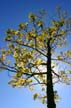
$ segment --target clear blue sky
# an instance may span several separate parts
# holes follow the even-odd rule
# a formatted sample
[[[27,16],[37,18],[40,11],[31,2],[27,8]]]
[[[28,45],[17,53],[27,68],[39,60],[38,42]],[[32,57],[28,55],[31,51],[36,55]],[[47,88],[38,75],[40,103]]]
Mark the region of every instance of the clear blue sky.
[[[9,28],[17,28],[19,24],[19,23],[24,22],[29,12],[35,12],[35,13],[39,11],[41,9],[45,9],[51,14],[53,14],[53,11],[57,5],[61,5],[64,10],[66,10],[71,11],[71,0],[0,0],[0,47],[6,46],[5,45],[3,42],[3,38],[5,37],[5,31]],[[0,107],[3,108],[45,108],[42,104],[37,101],[34,102],[32,97],[32,93],[30,92],[28,92],[28,90],[23,88],[21,89],[17,89],[19,88],[14,89],[10,86],[9,86],[7,82],[9,81],[9,78],[7,72],[3,71],[5,72],[0,72]],[[56,88],[62,99],[59,103],[58,106],[58,108],[70,108],[71,106],[71,86],[60,85],[57,87]]]

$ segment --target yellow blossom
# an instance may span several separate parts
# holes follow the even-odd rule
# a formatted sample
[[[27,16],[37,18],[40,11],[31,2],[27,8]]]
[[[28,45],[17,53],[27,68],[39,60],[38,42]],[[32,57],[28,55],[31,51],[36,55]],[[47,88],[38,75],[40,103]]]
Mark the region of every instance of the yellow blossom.
[[[18,57],[18,54],[15,50],[13,57],[16,58]]]
[[[36,24],[40,27],[43,26],[43,21],[42,20],[38,21],[38,24]]]
[[[40,65],[42,62],[42,60],[40,59],[37,60],[32,63],[35,65]]]

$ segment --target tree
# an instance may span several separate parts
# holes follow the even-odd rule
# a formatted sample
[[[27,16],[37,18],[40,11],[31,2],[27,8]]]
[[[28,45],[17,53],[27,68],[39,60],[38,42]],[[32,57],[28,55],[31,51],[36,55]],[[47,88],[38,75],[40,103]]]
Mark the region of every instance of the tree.
[[[47,26],[46,26],[48,21],[44,23],[44,18],[46,13],[44,10],[40,11],[39,15],[36,15],[32,13],[29,14],[29,18],[27,22],[25,23],[21,23],[19,26],[18,30],[10,29],[7,30],[7,36],[5,37],[5,41],[7,41],[7,48],[2,48],[0,51],[0,70],[6,70],[12,73],[13,73],[13,75],[12,80],[8,83],[10,84],[14,87],[20,87],[22,86],[27,87],[31,90],[35,87],[33,86],[39,85],[41,88],[42,94],[38,93],[35,93],[34,96],[34,101],[37,98],[41,100],[43,104],[46,104],[48,108],[56,108],[55,98],[56,100],[58,97],[57,92],[53,90],[53,85],[59,82],[67,84],[70,84],[71,82],[71,76],[70,78],[71,72],[70,68],[71,64],[71,51],[68,45],[70,45],[69,40],[71,27],[71,18],[69,17],[68,16],[66,12],[62,12],[60,8],[58,8],[56,17],[51,19],[50,22],[51,23]],[[60,66],[61,63],[62,67],[61,66],[57,72],[56,69],[56,68]],[[65,47],[66,49],[63,48]]]

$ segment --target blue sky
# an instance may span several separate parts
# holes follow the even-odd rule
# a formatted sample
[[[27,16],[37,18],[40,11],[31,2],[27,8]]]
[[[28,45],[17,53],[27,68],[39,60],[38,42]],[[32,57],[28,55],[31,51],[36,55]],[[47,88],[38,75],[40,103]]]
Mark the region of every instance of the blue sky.
[[[48,13],[52,15],[53,13],[53,11],[57,5],[61,5],[64,10],[68,10],[71,14],[70,10],[71,12],[71,0],[0,0],[0,47],[2,47],[6,45],[3,43],[3,39],[5,36],[6,35],[5,32],[8,28],[16,28],[17,30],[19,23],[20,23],[24,22],[26,19],[29,12],[33,12],[35,13],[42,9],[44,9],[48,11]],[[0,107],[3,108],[26,108],[24,107],[29,108],[44,108],[44,106],[40,103],[37,101],[34,102],[32,97],[32,93],[28,91],[29,90],[23,88],[19,89],[18,88],[14,89],[10,86],[9,86],[7,82],[8,82],[10,78],[9,79],[8,75],[6,71],[2,72],[4,71],[0,72]],[[62,99],[58,104],[59,107],[57,108],[70,108],[71,106],[71,86],[60,85],[57,87],[56,85],[56,88]]]

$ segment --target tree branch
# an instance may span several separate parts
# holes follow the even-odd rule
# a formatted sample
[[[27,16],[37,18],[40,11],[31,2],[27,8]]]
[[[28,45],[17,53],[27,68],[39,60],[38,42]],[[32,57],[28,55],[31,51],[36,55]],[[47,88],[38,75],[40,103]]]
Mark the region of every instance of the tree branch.
[[[59,75],[55,72],[53,71],[55,70],[51,70],[58,78],[62,76]]]
[[[11,42],[16,43],[23,46],[30,48],[35,50],[46,57],[48,56],[46,55],[38,49],[30,46],[23,43],[20,43],[16,41],[11,40]],[[9,41],[8,39],[7,41]]]

